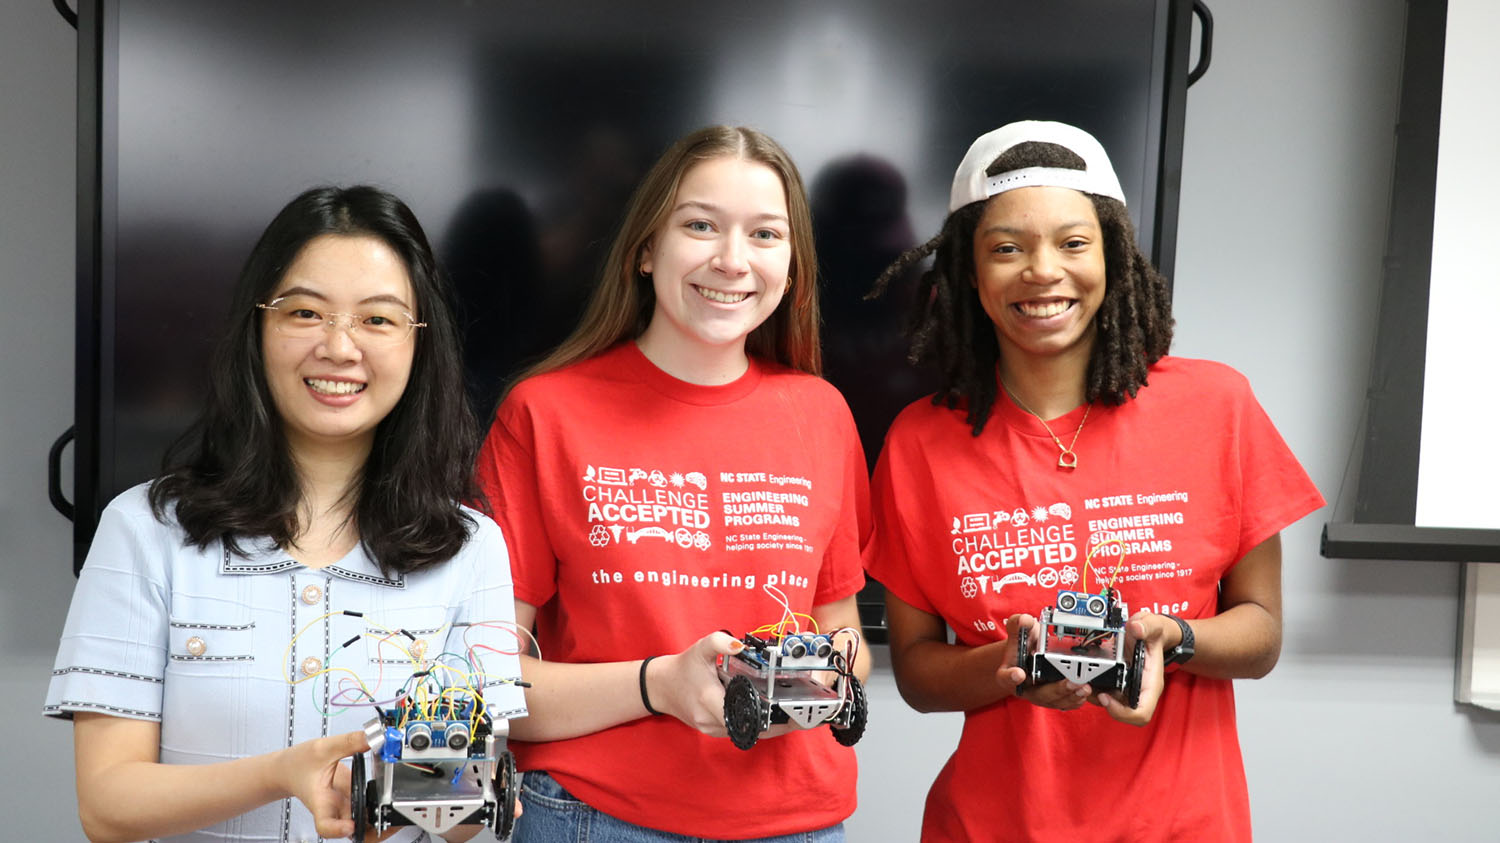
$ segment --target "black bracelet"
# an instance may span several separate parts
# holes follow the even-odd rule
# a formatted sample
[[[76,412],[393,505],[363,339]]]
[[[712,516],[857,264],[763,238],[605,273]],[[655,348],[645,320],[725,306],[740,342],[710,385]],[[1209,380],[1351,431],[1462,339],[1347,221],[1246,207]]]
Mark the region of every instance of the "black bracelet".
[[[654,715],[661,715],[662,713],[655,709],[652,705],[648,695],[646,673],[648,664],[657,656],[652,656],[644,659],[640,667],[639,676],[639,684],[641,699],[644,707],[649,714]]]

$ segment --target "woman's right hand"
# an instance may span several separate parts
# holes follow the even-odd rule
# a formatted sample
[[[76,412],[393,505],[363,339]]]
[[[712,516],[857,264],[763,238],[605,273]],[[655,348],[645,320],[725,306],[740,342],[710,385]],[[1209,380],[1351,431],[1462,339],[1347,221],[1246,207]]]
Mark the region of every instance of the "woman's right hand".
[[[1018,684],[1016,688],[1016,697],[1036,705],[1057,710],[1070,711],[1080,708],[1087,702],[1091,690],[1090,686],[1066,681],[1059,681],[1040,685]],[[1038,621],[1030,614],[1016,614],[1006,620],[1008,641],[1016,643],[1021,629],[1029,630],[1028,641],[1035,641]],[[1023,654],[1016,651],[1014,665],[1023,665]]]
[[[278,754],[275,767],[281,789],[298,799],[313,816],[318,834],[326,838],[350,837],[354,830],[350,801],[351,777],[349,769],[342,763],[343,759],[369,749],[368,741],[363,730],[298,743]]]
[[[726,737],[727,733],[724,718],[724,687],[717,673],[717,658],[737,653],[743,649],[744,643],[721,630],[705,636],[680,653],[657,657],[647,665],[646,688],[652,707],[663,714],[672,716],[709,737]]]

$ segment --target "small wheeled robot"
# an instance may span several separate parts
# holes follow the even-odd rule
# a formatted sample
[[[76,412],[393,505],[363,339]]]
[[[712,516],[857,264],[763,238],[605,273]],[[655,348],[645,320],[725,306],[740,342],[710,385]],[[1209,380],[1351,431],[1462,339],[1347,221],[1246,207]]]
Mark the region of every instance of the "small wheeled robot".
[[[372,774],[367,781],[364,753],[353,756],[351,799],[355,829],[353,840],[363,840],[367,827],[381,833],[394,826],[417,826],[436,836],[461,824],[487,825],[499,840],[509,838],[514,820],[514,806],[519,784],[513,754],[506,749],[507,719],[494,724],[474,696],[460,701],[443,700],[425,708],[409,705],[377,709],[380,715],[366,724],[373,762]]]
[[[1145,643],[1137,640],[1130,662],[1124,660],[1125,630],[1128,608],[1113,590],[1106,588],[1099,594],[1060,590],[1055,605],[1042,609],[1036,652],[1030,652],[1030,630],[1021,629],[1018,638],[1018,658],[1027,675],[1026,684],[1039,685],[1063,680],[1089,685],[1096,691],[1122,694],[1131,709],[1138,706],[1145,660]]]
[[[719,657],[718,673],[725,686],[725,724],[734,746],[746,751],[754,746],[760,734],[775,724],[794,722],[807,729],[827,722],[840,745],[852,746],[859,741],[866,727],[868,706],[864,688],[852,671],[852,651],[839,651],[828,634],[789,632],[766,640],[750,633],[741,639],[745,646],[738,654]],[[814,677],[816,672],[832,672],[835,676],[831,687]]]

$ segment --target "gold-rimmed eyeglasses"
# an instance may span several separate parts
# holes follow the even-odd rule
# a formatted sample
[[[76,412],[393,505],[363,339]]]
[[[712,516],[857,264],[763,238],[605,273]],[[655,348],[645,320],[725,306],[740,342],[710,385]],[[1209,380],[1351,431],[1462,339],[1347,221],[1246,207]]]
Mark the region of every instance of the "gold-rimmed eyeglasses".
[[[399,345],[412,335],[413,329],[427,326],[398,304],[387,302],[370,302],[355,313],[330,312],[323,309],[327,304],[313,296],[291,295],[276,298],[255,306],[266,313],[266,321],[278,335],[295,339],[315,339],[328,329],[345,330],[353,341],[363,346],[380,347]]]

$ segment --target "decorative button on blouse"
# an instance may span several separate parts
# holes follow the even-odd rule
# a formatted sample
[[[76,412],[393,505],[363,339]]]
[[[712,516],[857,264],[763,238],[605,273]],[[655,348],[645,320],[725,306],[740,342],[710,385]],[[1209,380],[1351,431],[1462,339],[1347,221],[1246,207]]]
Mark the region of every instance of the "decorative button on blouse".
[[[322,598],[322,589],[316,585],[308,585],[301,591],[301,600],[308,605],[313,605],[319,602]]]
[[[189,655],[196,657],[204,655],[207,649],[205,641],[201,637],[195,636],[191,636],[185,643],[185,647]]]
[[[322,668],[322,663],[317,657],[306,657],[301,664],[301,670],[304,675],[310,676],[319,672]]]

